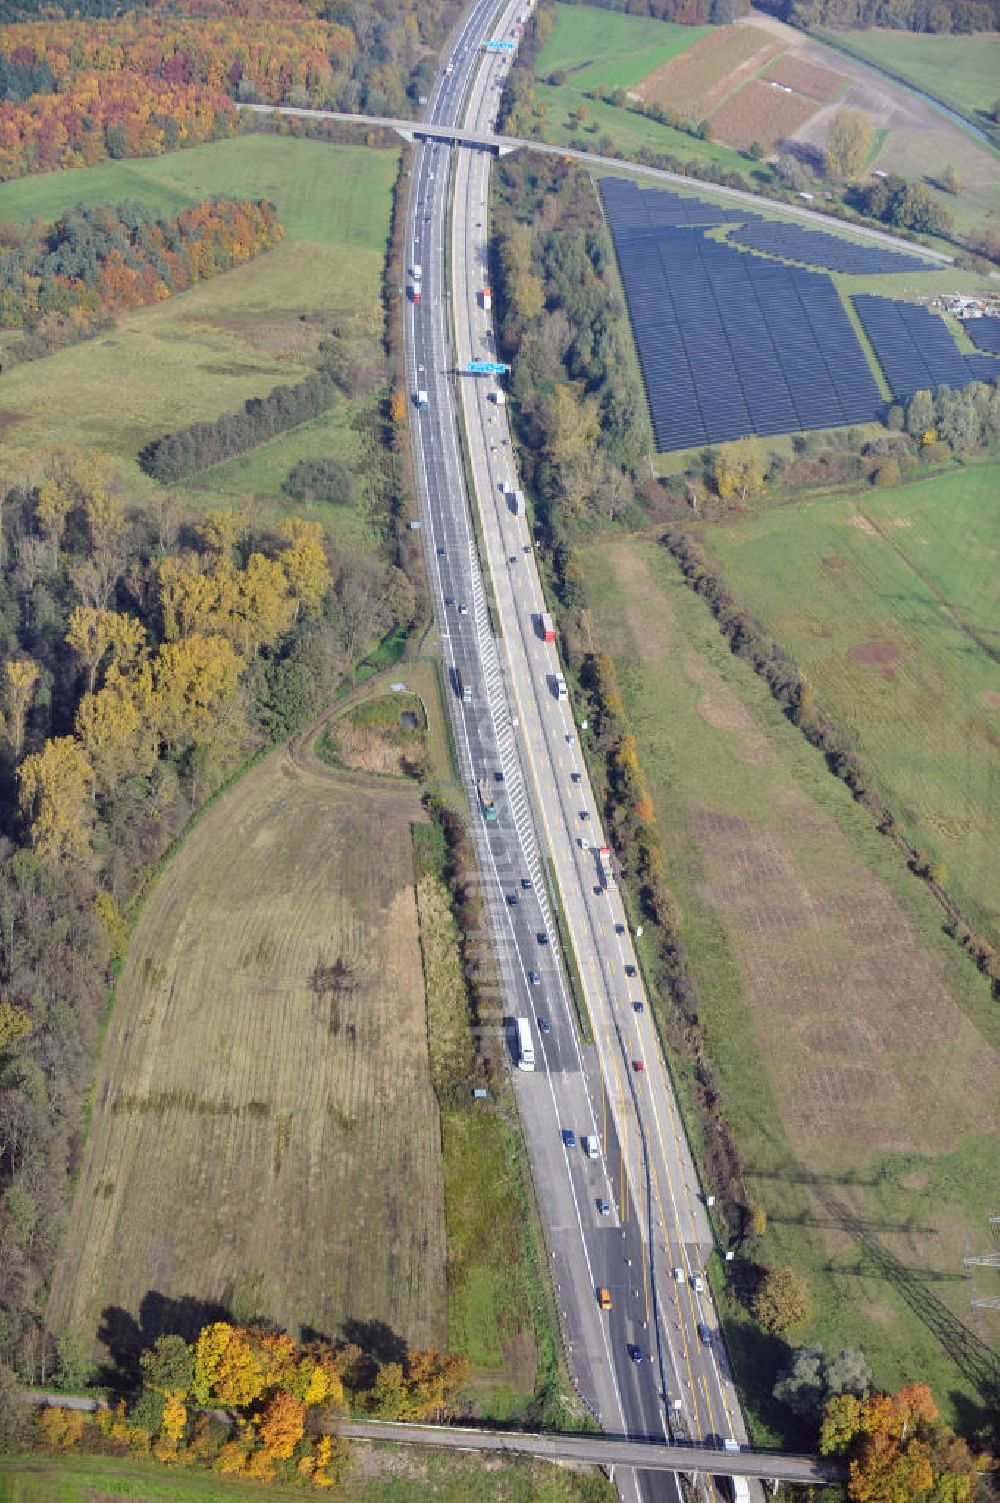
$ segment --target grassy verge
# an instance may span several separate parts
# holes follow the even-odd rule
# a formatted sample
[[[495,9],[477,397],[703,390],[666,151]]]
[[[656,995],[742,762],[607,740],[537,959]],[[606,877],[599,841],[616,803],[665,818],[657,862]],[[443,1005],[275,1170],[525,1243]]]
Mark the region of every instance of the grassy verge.
[[[561,955],[564,962],[579,1034],[582,1042],[589,1044],[594,1043],[594,1033],[574,947],[569,932],[560,889],[553,861],[548,856],[544,860],[547,885],[556,926]]]

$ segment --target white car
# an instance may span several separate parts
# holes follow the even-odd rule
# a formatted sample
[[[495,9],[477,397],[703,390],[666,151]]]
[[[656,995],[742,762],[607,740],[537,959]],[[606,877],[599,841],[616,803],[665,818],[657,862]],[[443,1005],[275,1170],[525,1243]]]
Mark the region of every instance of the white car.
[[[702,1277],[700,1274],[694,1274],[691,1281],[694,1291],[700,1294],[704,1291],[704,1285]]]
[[[685,1276],[684,1271],[681,1267],[677,1266],[673,1268],[673,1279],[679,1284],[683,1284],[685,1281]]]

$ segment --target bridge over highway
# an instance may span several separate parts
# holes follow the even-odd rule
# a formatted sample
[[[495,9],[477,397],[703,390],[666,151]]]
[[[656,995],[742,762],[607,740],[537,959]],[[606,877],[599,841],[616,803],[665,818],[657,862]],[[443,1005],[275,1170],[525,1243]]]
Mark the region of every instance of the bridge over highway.
[[[396,1422],[346,1422],[338,1427],[338,1433],[350,1438],[488,1452],[509,1452],[534,1455],[546,1460],[575,1462],[606,1467],[624,1466],[677,1473],[698,1473],[719,1476],[741,1476],[805,1486],[843,1483],[847,1472],[842,1466],[817,1457],[746,1451],[736,1452],[639,1440],[606,1434],[580,1435],[543,1434]]]
[[[337,122],[362,128],[381,127],[391,130],[408,140],[434,141],[452,146],[463,145],[502,156],[519,149],[575,160],[589,167],[640,176],[656,183],[676,185],[691,191],[699,189],[745,205],[754,210],[792,216],[814,226],[843,231],[896,250],[923,256],[933,266],[954,264],[954,258],[889,233],[838,219],[809,208],[703,180],[602,155],[554,145],[529,138],[520,138],[448,124],[436,124],[417,120],[346,113],[287,106],[240,104],[240,110],[270,116],[284,116]]]

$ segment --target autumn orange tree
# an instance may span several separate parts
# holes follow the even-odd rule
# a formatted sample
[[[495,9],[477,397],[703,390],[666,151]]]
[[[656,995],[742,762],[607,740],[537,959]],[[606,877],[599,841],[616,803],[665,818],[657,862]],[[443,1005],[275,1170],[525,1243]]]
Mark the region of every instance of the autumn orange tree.
[[[848,1498],[854,1503],[968,1503],[974,1492],[977,1473],[985,1466],[985,1458],[977,1458],[943,1420],[928,1386],[914,1383],[895,1394],[873,1393],[864,1398],[847,1393],[831,1397],[825,1409],[820,1438],[821,1454],[846,1458],[849,1467]]]

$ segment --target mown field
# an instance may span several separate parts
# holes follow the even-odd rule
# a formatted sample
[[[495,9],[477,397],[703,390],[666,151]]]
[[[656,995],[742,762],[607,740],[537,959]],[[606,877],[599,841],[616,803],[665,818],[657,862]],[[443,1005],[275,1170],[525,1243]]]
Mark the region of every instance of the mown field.
[[[724,564],[734,588],[804,668],[820,699],[853,736],[885,788],[891,804],[914,841],[949,869],[948,885],[977,925],[1000,941],[1000,881],[994,856],[1000,836],[1000,683],[996,659],[1000,649],[1000,517],[995,502],[1000,480],[1000,465],[988,464],[936,478],[926,478],[890,493],[816,500],[712,531],[706,541]]]
[[[785,719],[751,669],[731,655],[704,603],[686,586],[664,548],[637,539],[586,550],[584,561],[596,640],[612,652],[656,808],[669,881],[680,904],[684,942],[699,991],[701,1024],[721,1081],[724,1109],[748,1165],[748,1192],[768,1213],[760,1261],[795,1264],[809,1279],[815,1314],[802,1339],[864,1347],[879,1385],[926,1379],[951,1417],[967,1425],[981,1414],[987,1357],[971,1320],[963,1255],[987,1238],[986,1212],[1000,1193],[1000,1129],[993,1106],[1000,1089],[1000,1023],[985,984],[941,931],[939,910],[814,751]],[[729,1333],[760,1434],[777,1434],[788,1421],[769,1399],[777,1354],[736,1322]]]
[[[616,1494],[608,1481],[595,1472],[579,1472],[531,1459],[489,1459],[456,1453],[452,1455],[354,1443],[355,1469],[346,1486],[335,1494],[339,1503],[465,1503],[473,1497],[480,1503],[611,1503]],[[113,1499],[127,1499],[129,1503],[250,1503],[263,1497],[280,1500],[303,1499],[303,1490],[244,1484],[224,1479],[184,1474],[151,1464],[100,1458],[34,1456],[0,1460],[0,1503],[107,1503]]]
[[[995,32],[966,36],[942,35],[873,28],[860,31],[838,30],[831,39],[838,45],[880,68],[888,71],[973,120],[989,111],[1000,90],[1000,37]]]
[[[541,78],[558,69],[567,73],[567,85],[579,91],[594,89],[602,85],[610,91],[618,87],[629,88],[711,31],[711,27],[691,27],[653,19],[574,5],[556,4],[555,23],[539,57],[536,70]]]
[[[153,159],[126,161],[24,179],[0,186],[0,219],[53,218],[72,204],[135,200],[166,214],[215,194],[272,198],[287,232],[281,245],[255,262],[195,287],[160,305],[123,315],[111,332],[0,376],[0,413],[4,420],[0,467],[16,474],[19,453],[53,444],[75,444],[111,454],[134,495],[152,489],[135,462],[142,445],[165,432],[236,409],[249,397],[265,395],[276,384],[294,382],[313,369],[318,343],[333,323],[355,349],[376,359],[382,330],[381,279],[389,226],[391,189],[398,167],[398,152],[250,134]],[[349,421],[360,403],[345,401],[333,414],[261,450],[219,467],[177,493],[183,504],[207,507],[255,495],[269,515],[295,508],[281,493],[281,484],[297,458],[335,455],[349,462],[358,458],[359,440]],[[363,510],[356,506],[315,506],[334,537],[359,545],[368,539]]]
[[[54,1330],[77,1330],[89,1341],[110,1326],[117,1344],[176,1316],[180,1300],[200,1312],[237,1297],[244,1317],[259,1313],[297,1336],[304,1326],[337,1337],[347,1322],[380,1321],[411,1343],[444,1346],[447,1338],[445,1219],[439,1119],[428,1067],[426,1024],[409,828],[421,815],[417,786],[378,787],[282,749],[257,766],[210,808],[160,876],[135,931],[118,989],[94,1096],[92,1121],[65,1247],[54,1282],[48,1319]]]

